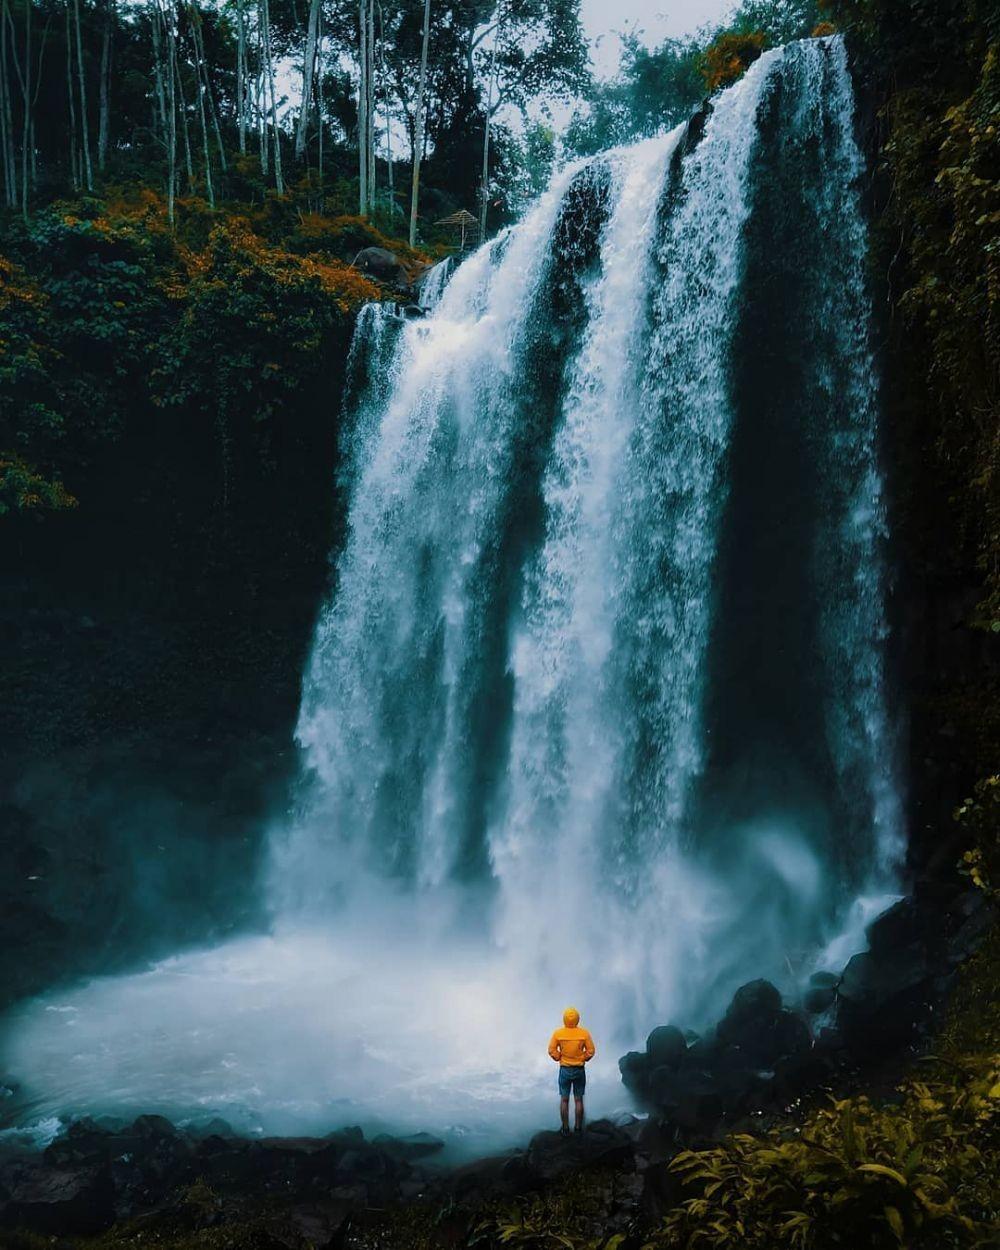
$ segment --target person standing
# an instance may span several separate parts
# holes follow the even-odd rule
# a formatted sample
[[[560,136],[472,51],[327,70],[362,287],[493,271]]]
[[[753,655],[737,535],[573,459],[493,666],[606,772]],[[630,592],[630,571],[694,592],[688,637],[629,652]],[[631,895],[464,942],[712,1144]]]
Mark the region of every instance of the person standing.
[[[568,1114],[570,1092],[575,1098],[575,1133],[582,1133],[584,1117],[584,1097],[586,1082],[585,1066],[595,1055],[595,1047],[589,1031],[579,1026],[580,1014],[574,1007],[568,1007],[563,1014],[563,1027],[555,1030],[549,1042],[548,1051],[550,1057],[559,1064],[558,1087],[560,1098],[561,1135],[569,1136]]]

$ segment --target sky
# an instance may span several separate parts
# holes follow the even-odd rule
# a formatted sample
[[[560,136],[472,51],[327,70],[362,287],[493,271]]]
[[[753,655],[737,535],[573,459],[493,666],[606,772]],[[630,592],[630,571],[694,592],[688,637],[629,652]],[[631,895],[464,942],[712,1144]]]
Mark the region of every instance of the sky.
[[[644,33],[644,41],[652,45],[660,43],[664,38],[690,33],[706,22],[718,19],[733,7],[734,0],[582,0],[581,12],[588,37],[598,43],[593,52],[594,68],[600,76],[609,76],[617,67],[620,46],[617,33],[639,27]]]

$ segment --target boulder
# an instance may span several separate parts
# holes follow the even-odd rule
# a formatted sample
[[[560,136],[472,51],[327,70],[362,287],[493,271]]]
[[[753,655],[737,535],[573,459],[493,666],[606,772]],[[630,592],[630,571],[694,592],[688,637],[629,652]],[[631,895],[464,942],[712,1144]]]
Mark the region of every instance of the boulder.
[[[830,1009],[836,1001],[836,987],[810,986],[803,997],[803,1009],[810,1014],[820,1014]]]
[[[837,1026],[844,1038],[846,1048],[858,1059],[884,1056],[915,1041],[923,1024],[928,1020],[939,992],[934,986],[935,968],[923,948],[912,946],[891,955],[862,952],[849,961],[838,989]]]
[[[198,1140],[204,1140],[212,1137],[226,1139],[231,1139],[235,1137],[235,1133],[229,1123],[220,1117],[212,1117],[187,1128],[188,1135]]]
[[[375,280],[400,289],[406,289],[410,286],[408,273],[396,255],[387,249],[379,247],[368,247],[361,250],[355,258],[353,266]]]
[[[445,1142],[423,1131],[404,1137],[396,1137],[382,1133],[373,1139],[373,1144],[392,1156],[401,1159],[412,1160],[425,1157],[444,1149]]]
[[[686,1074],[680,1074],[673,1068],[662,1065],[653,1069],[649,1074],[645,1094],[646,1100],[659,1109],[669,1108],[676,1105],[684,1090]]]
[[[586,1126],[581,1134],[571,1133],[567,1138],[556,1131],[544,1131],[536,1134],[530,1141],[526,1162],[532,1177],[542,1181],[549,1181],[585,1165],[594,1165],[611,1168],[622,1167],[634,1158],[634,1148],[630,1136],[607,1120],[596,1120]]]
[[[110,1173],[106,1165],[53,1165],[41,1160],[13,1162],[0,1172],[0,1223],[7,1227],[23,1227],[56,1236],[97,1234],[108,1228],[114,1222],[113,1189]]]
[[[770,1018],[777,1014],[782,1008],[781,994],[773,984],[765,979],[758,979],[745,984],[737,989],[724,1018],[731,1025],[743,1025],[757,1020]]]
[[[866,933],[870,951],[875,954],[891,953],[911,944],[925,941],[935,909],[920,907],[914,898],[906,897],[899,900],[878,916],[867,926]]]
[[[646,1054],[634,1051],[630,1051],[619,1059],[619,1068],[623,1085],[632,1093],[640,1097],[645,1092],[649,1069],[649,1062]]]
[[[836,1001],[836,992],[840,977],[833,973],[826,971],[817,971],[810,976],[808,987],[803,997],[803,1009],[810,1014],[820,1014],[830,1009]]]
[[[653,1029],[647,1038],[646,1053],[650,1069],[661,1067],[676,1069],[683,1060],[687,1047],[683,1032],[674,1025],[664,1025]]]
[[[293,1250],[301,1250],[304,1246],[313,1250],[331,1250],[342,1243],[342,1236],[349,1224],[351,1207],[346,1203],[326,1200],[313,1203],[296,1205],[281,1213],[272,1220],[268,1232],[279,1244]]]

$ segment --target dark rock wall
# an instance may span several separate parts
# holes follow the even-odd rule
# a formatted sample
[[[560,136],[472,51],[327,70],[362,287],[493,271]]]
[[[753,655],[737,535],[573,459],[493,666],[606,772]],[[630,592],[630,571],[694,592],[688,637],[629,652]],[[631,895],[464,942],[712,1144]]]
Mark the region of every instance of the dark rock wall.
[[[0,555],[0,628],[4,661],[0,669],[0,946],[19,955],[0,970],[0,1003],[84,972],[107,970],[253,922],[259,910],[255,888],[262,834],[269,815],[287,805],[300,677],[314,620],[328,583],[329,553],[341,520],[334,488],[339,408],[349,326],[324,344],[322,368],[265,422],[233,424],[223,444],[213,423],[200,416],[142,414],[82,472],[75,486],[79,508],[41,520],[4,517]]]

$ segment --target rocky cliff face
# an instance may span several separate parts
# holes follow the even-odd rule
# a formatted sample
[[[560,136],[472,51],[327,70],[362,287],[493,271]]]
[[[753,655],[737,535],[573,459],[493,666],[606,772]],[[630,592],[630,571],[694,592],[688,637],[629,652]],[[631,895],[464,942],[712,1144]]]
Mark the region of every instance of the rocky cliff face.
[[[4,657],[0,715],[0,943],[20,956],[4,963],[0,1001],[8,1001],[63,977],[107,969],[253,921],[255,865],[266,813],[284,805],[293,763],[292,734],[305,651],[328,574],[328,555],[338,523],[334,488],[339,399],[350,326],[325,340],[315,368],[262,429],[251,422],[233,426],[228,445],[228,499],[220,504],[217,431],[194,416],[139,420],[83,470],[77,509],[44,518],[5,516],[0,602]]]

